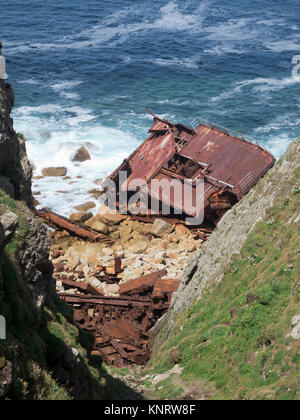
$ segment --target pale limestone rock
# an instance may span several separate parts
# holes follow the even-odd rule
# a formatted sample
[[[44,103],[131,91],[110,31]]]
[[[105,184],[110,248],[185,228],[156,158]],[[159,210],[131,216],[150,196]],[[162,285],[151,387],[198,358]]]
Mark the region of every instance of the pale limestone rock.
[[[150,244],[146,241],[141,241],[143,240],[135,242],[130,248],[130,251],[134,253],[135,254],[139,254],[145,251],[149,245]]]
[[[110,285],[106,285],[104,289],[105,293],[105,294],[109,295],[113,295],[118,294],[118,293],[120,289],[119,285],[115,284],[108,284]]]
[[[300,339],[300,315],[297,315],[293,317],[292,322],[292,328],[293,328],[291,333],[290,334],[291,337],[295,340],[296,340]]]
[[[104,223],[98,222],[94,222],[91,226],[93,230],[94,230],[102,234],[107,234],[109,233],[108,228]]]
[[[119,230],[120,238],[123,243],[128,242],[132,237],[132,228],[129,226],[124,225],[119,228]]]
[[[173,226],[169,223],[165,221],[160,219],[156,219],[152,227],[152,232],[155,236],[162,237],[171,233],[172,233],[173,229]]]

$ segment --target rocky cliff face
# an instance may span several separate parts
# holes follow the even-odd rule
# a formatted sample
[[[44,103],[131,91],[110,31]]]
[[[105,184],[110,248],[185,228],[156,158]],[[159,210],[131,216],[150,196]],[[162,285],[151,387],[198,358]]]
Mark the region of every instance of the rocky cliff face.
[[[22,135],[17,135],[13,127],[13,121],[10,116],[12,108],[14,104],[14,94],[10,85],[6,84],[4,86],[0,86],[0,188],[13,198],[26,202],[28,206],[32,206],[31,182],[32,168],[26,154],[25,139]]]
[[[14,257],[20,269],[24,280],[33,290],[36,304],[39,308],[46,298],[52,279],[52,266],[48,258],[49,254],[50,242],[46,235],[46,229],[33,216],[29,208],[32,204],[31,180],[32,168],[26,153],[25,138],[21,135],[17,135],[13,127],[13,121],[10,116],[14,103],[14,92],[9,84],[0,85],[0,248],[1,252],[10,242],[10,248],[14,247]],[[17,200],[13,202],[10,198]]]
[[[57,297],[53,277],[53,267],[49,259],[50,242],[46,227],[33,214],[30,209],[32,204],[31,183],[32,169],[26,154],[24,137],[15,133],[10,115],[14,102],[14,95],[10,85],[0,86],[0,315],[6,318],[6,340],[0,339],[0,400],[5,398],[20,400],[24,399],[37,400],[102,399],[117,398],[120,386],[101,368],[101,360],[89,360],[89,353],[93,344],[93,338],[87,334],[80,332],[74,324],[72,310]]]

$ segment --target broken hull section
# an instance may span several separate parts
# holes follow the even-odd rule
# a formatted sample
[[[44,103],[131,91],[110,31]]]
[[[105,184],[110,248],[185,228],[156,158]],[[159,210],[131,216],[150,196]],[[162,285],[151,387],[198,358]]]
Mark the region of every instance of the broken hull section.
[[[153,114],[154,122],[149,131],[149,137],[107,178],[116,182],[117,190],[117,208],[119,208],[120,193],[127,191],[128,197],[125,208],[121,211],[132,215],[129,200],[138,190],[136,186],[142,180],[147,187],[148,202],[146,208],[141,209],[139,216],[153,216],[153,203],[157,202],[155,207],[158,211],[157,216],[166,216],[183,221],[188,217],[199,217],[197,202],[199,198],[196,193],[197,182],[202,180],[204,189],[200,200],[203,202],[204,216],[203,224],[215,226],[228,209],[241,199],[275,163],[275,158],[266,150],[258,145],[213,126],[201,123],[193,128],[188,127],[182,124],[174,124]],[[175,194],[172,187],[166,196],[159,186],[164,182],[180,182],[182,186],[181,194]],[[126,171],[127,179],[120,183],[120,171]],[[189,194],[184,193],[183,188],[191,189]],[[164,209],[169,209],[168,213],[164,214]]]

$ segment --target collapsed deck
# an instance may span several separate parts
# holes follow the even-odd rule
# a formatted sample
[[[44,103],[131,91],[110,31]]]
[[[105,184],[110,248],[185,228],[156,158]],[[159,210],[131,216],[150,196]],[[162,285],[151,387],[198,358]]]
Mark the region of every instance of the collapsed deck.
[[[154,116],[154,122],[149,131],[149,136],[108,178],[114,181],[118,187],[120,175],[120,171],[126,171],[128,175],[127,181],[119,185],[118,194],[126,190],[132,193],[136,192],[135,188],[129,189],[136,179],[143,179],[148,188],[149,200],[158,200],[161,209],[163,204],[171,207],[170,217],[176,217],[182,219],[188,217],[197,217],[195,206],[196,194],[196,180],[203,180],[204,184],[204,207],[205,223],[215,225],[227,210],[243,197],[274,164],[275,158],[267,151],[259,145],[246,140],[237,133],[232,134],[208,123],[201,122],[193,128],[188,127],[182,124],[174,124],[153,114],[149,111]],[[167,197],[161,190],[153,187],[153,180],[182,181],[189,180],[188,184],[191,192],[189,201],[180,199],[180,201],[172,189]],[[126,210],[131,213],[129,206]],[[181,212],[182,216],[176,216]]]

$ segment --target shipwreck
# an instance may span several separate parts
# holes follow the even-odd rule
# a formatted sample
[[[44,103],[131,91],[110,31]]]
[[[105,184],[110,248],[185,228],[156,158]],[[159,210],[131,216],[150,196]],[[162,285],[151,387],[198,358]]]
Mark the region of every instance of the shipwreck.
[[[203,180],[204,186],[204,191],[202,199],[204,204],[204,220],[203,225],[215,226],[226,211],[241,199],[275,163],[275,158],[265,149],[248,137],[198,118],[193,121],[191,128],[181,123],[175,124],[154,114],[147,108],[148,112],[153,116],[154,122],[149,131],[149,137],[107,178],[114,181],[119,187],[117,194],[117,207],[119,194],[127,189],[129,193],[128,198],[137,191],[134,187],[131,192],[129,186],[134,179],[143,179],[148,186],[147,191],[149,198],[149,210],[147,214],[140,214],[141,220],[150,221],[154,217],[150,210],[150,200],[159,200],[160,210],[165,205],[170,207],[170,213],[166,217],[161,210],[159,216],[170,218],[172,223],[182,222],[188,217],[198,217],[195,213],[196,185],[196,180]],[[159,190],[151,187],[153,180],[178,180],[182,181],[188,180],[192,194],[189,202],[178,201],[173,191],[167,197]],[[119,183],[120,171],[126,171],[128,175],[126,182]],[[129,204],[126,212],[131,213]]]

